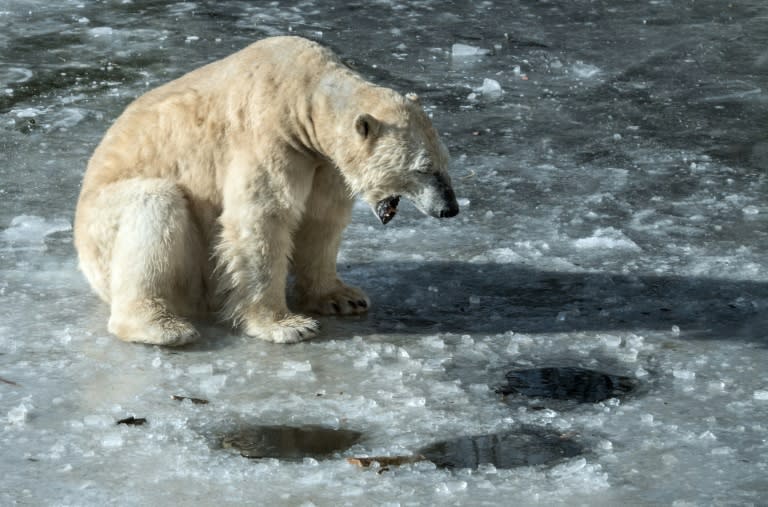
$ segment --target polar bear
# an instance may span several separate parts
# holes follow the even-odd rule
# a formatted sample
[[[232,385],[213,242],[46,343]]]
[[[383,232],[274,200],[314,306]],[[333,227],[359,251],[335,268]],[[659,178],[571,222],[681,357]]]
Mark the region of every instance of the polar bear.
[[[232,55],[191,72],[145,94],[129,105],[107,132],[88,163],[77,206],[74,233],[81,269],[98,295],[110,305],[109,331],[126,341],[173,346],[192,342],[199,334],[187,319],[220,310],[247,334],[273,342],[290,343],[314,337],[320,328],[316,319],[289,311],[286,301],[287,274],[292,267],[298,304],[306,313],[356,315],[368,311],[370,300],[360,289],[343,284],[336,273],[336,259],[342,232],[349,222],[354,196],[361,195],[385,224],[394,216],[400,195],[412,201],[426,215],[452,218],[459,210],[447,168],[449,155],[415,95],[403,96],[390,89],[371,84],[343,64],[329,49],[303,38],[286,36],[263,39]]]

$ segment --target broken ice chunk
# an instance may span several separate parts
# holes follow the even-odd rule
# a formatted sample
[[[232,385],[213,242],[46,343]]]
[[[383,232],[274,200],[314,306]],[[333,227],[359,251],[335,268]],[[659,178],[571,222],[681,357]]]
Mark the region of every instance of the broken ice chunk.
[[[673,377],[677,379],[684,380],[693,380],[697,374],[695,372],[687,369],[681,368],[677,368],[672,370]]]
[[[17,248],[22,249],[31,249],[44,247],[46,237],[56,233],[72,231],[72,226],[68,219],[61,218],[47,219],[42,217],[31,215],[19,215],[12,219],[9,227],[0,232],[0,240],[4,240],[9,242]]]
[[[482,84],[476,91],[481,93],[484,97],[491,98],[498,98],[503,94],[503,90],[499,82],[493,79],[485,78]]]
[[[453,57],[463,58],[470,57],[477,57],[486,55],[490,54],[490,50],[488,49],[473,46],[459,43],[452,44],[452,49],[451,53]]]
[[[7,422],[12,425],[19,426],[23,425],[29,420],[30,416],[30,406],[26,403],[22,402],[22,403],[8,411],[7,416]]]
[[[113,33],[113,27],[102,26],[100,27],[96,27],[88,30],[89,34],[95,38],[103,36],[111,36]]]
[[[574,74],[579,78],[591,78],[597,75],[601,72],[601,69],[593,65],[585,63],[581,61],[577,61],[571,68]]]

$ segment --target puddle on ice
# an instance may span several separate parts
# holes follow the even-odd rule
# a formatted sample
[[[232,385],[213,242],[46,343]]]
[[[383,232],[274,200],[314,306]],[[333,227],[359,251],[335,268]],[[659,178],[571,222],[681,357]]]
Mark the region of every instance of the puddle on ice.
[[[353,430],[339,429],[311,425],[298,427],[284,426],[256,426],[243,426],[224,435],[221,439],[221,447],[228,449],[233,449],[239,452],[243,457],[255,459],[264,458],[274,458],[286,460],[300,460],[304,458],[326,459],[346,450],[360,440],[362,433]]]
[[[512,371],[506,375],[507,383],[496,391],[505,395],[516,393],[531,397],[551,398],[561,400],[571,400],[580,403],[595,403],[610,398],[624,396],[637,388],[637,381],[628,377],[614,375],[576,367],[547,367]]]
[[[464,436],[449,440],[436,442],[424,447],[411,457],[393,456],[373,458],[348,458],[349,463],[367,466],[374,460],[385,466],[406,464],[424,460],[430,461],[440,468],[459,469],[464,468],[475,469],[482,465],[492,465],[498,469],[554,464],[564,459],[580,455],[584,452],[583,446],[568,437],[555,432],[534,428],[524,428],[492,434]],[[289,461],[299,461],[305,458],[321,460],[334,458],[360,441],[362,433],[352,430],[310,425],[297,427],[273,425],[265,426],[240,426],[218,438],[221,448],[234,450],[244,457],[251,459],[271,458]]]
[[[474,469],[481,465],[490,464],[500,469],[552,464],[564,459],[580,455],[585,451],[582,445],[557,433],[539,429],[526,428],[500,433],[459,437],[455,439],[433,443],[418,452],[440,468],[469,468]]]

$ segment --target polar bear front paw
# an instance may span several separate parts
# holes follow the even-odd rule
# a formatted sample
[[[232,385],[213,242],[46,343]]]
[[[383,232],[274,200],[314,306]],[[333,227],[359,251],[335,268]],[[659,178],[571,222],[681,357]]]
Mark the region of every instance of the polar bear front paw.
[[[247,335],[276,343],[295,343],[313,338],[319,333],[319,323],[315,320],[311,318],[299,315],[290,315],[275,322],[267,323],[263,323],[251,321],[247,321],[243,329]]]
[[[370,306],[370,300],[364,292],[357,288],[341,284],[340,286],[329,292],[322,294],[305,294],[300,299],[300,304],[303,309],[308,312],[323,315],[352,315],[361,314],[367,312]]]

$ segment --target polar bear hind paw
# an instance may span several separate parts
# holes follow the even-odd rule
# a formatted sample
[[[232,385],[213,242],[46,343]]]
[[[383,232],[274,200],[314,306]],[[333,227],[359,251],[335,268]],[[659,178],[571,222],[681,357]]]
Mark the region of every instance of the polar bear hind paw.
[[[182,346],[194,342],[200,337],[199,333],[192,324],[184,319],[173,314],[163,307],[155,304],[142,304],[133,308],[131,312],[112,313],[108,325],[108,330],[124,341],[166,346]]]
[[[321,315],[356,315],[366,313],[370,306],[370,300],[364,292],[354,287],[343,285],[327,293],[319,295],[306,295],[301,298],[301,307],[308,312]]]

